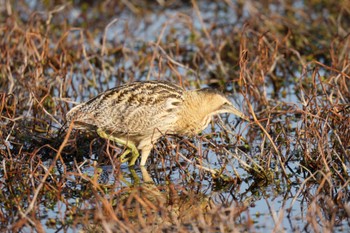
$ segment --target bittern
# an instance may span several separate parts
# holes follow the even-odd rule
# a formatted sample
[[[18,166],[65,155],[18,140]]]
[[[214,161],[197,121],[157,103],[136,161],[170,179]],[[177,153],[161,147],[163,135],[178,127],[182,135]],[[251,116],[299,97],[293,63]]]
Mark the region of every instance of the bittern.
[[[84,103],[76,106],[68,112],[66,117],[68,122],[73,122],[75,128],[95,129],[100,137],[114,141],[119,144],[125,145],[127,149],[120,157],[124,163],[124,157],[131,152],[132,154],[129,159],[129,166],[134,165],[139,155],[139,149],[141,152],[141,166],[145,165],[155,142],[163,135],[169,134],[188,135],[193,135],[197,134],[206,128],[214,115],[224,113],[232,113],[244,119],[249,120],[242,112],[235,108],[229,100],[221,93],[215,90],[206,88],[197,90],[186,90],[181,87],[168,82],[160,81],[146,81],[127,84],[108,90],[100,94]]]

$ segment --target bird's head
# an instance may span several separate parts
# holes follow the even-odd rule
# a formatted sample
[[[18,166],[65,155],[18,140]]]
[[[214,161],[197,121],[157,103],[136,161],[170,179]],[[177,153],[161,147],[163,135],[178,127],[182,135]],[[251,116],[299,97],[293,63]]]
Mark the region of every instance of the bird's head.
[[[203,104],[203,110],[207,111],[208,114],[212,116],[215,115],[223,113],[230,113],[235,115],[245,120],[249,121],[249,118],[245,115],[239,110],[235,107],[233,105],[227,97],[220,92],[217,91],[212,89],[205,88],[205,89],[196,90],[201,101]]]

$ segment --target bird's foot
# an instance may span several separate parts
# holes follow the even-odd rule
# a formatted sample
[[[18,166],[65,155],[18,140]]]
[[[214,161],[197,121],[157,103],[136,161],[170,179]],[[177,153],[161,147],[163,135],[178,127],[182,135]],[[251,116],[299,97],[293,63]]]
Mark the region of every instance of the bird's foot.
[[[129,167],[134,166],[136,161],[140,155],[139,154],[137,150],[135,154],[133,151],[131,158],[129,158],[129,163],[128,161],[129,164],[128,165]]]
[[[140,155],[138,151],[138,150],[133,142],[124,140],[116,137],[112,135],[108,134],[103,130],[101,129],[97,129],[97,134],[101,137],[115,142],[118,144],[126,146],[127,148],[123,154],[120,157],[121,162],[123,163],[128,161],[129,163],[129,167],[134,166],[137,159]],[[132,155],[133,156],[125,158],[126,157],[131,151]]]

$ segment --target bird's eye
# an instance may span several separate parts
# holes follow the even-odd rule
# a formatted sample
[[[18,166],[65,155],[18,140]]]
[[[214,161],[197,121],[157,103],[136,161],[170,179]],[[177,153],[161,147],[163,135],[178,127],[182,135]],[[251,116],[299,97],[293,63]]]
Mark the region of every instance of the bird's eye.
[[[222,104],[220,108],[221,109],[226,109],[230,104],[227,102],[226,102]]]

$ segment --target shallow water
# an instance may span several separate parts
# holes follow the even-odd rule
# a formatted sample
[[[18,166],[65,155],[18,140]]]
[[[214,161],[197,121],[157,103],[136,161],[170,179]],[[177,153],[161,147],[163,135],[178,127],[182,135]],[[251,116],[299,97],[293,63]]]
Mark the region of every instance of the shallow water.
[[[121,227],[125,224],[135,225],[137,230],[202,231],[212,223],[215,232],[308,232],[328,230],[350,232],[349,213],[348,178],[350,174],[349,164],[345,163],[344,173],[331,167],[332,173],[325,174],[323,169],[305,165],[306,158],[319,153],[317,142],[301,147],[303,139],[305,125],[312,124],[298,115],[313,103],[306,94],[311,83],[299,63],[288,75],[279,66],[270,77],[255,91],[266,98],[248,97],[257,116],[263,116],[271,123],[267,130],[278,146],[278,155],[264,133],[255,123],[240,122],[235,116],[221,115],[223,126],[217,118],[200,136],[193,138],[171,138],[157,143],[147,170],[141,168],[129,169],[126,164],[119,164],[116,158],[122,148],[105,147],[104,141],[85,136],[84,132],[75,135],[75,140],[81,136],[82,140],[76,142],[81,150],[72,155],[65,151],[45,181],[34,213],[23,214],[28,208],[59,147],[53,141],[40,148],[35,147],[36,140],[50,138],[45,134],[21,135],[14,125],[4,142],[0,141],[2,164],[0,175],[0,184],[3,188],[1,210],[1,230],[12,231],[18,225],[23,232],[29,232],[40,227],[46,232],[102,231],[109,224]],[[266,15],[261,15],[253,2],[243,2],[241,16],[236,15],[235,7],[240,7],[236,1],[213,2],[199,1],[198,6],[200,15],[191,4],[184,3],[180,6],[160,10],[154,6],[144,14],[136,15],[129,9],[112,9],[119,13],[111,17],[109,13],[97,17],[91,8],[86,15],[81,5],[67,5],[64,11],[54,12],[53,23],[61,22],[66,15],[68,25],[84,25],[84,20],[90,21],[96,16],[96,23],[84,29],[76,26],[67,32],[67,41],[72,42],[72,50],[84,47],[83,61],[74,67],[63,77],[55,76],[57,83],[48,78],[45,84],[52,85],[53,100],[60,110],[53,114],[57,122],[50,122],[51,128],[59,128],[64,119],[63,112],[74,106],[73,102],[83,102],[103,91],[123,83],[150,78],[179,82],[190,88],[219,87],[229,95],[236,106],[246,113],[250,112],[245,99],[241,93],[243,87],[237,84],[240,64],[222,65],[219,52],[212,54],[210,48],[218,51],[231,43],[223,37],[227,34],[240,34],[256,14],[263,19]],[[199,157],[199,161],[212,169],[223,169],[230,181],[215,180],[211,175],[186,161],[179,153],[193,162]],[[252,166],[254,162],[266,169],[266,181],[244,167],[244,163]],[[35,114],[30,108],[22,110],[29,125],[37,124]],[[288,12],[281,3],[267,3],[276,12]],[[25,1],[33,12],[38,10],[39,1]],[[285,169],[289,184],[284,176],[279,156],[287,161]],[[331,133],[328,138],[330,146],[324,148],[325,152],[337,144],[330,140],[336,136]],[[47,78],[56,73],[52,65],[46,71]],[[320,78],[331,74],[325,70],[318,67]],[[327,103],[323,94],[315,98],[322,104]],[[24,137],[22,146],[10,139]],[[254,38],[254,29],[248,29],[247,38]],[[104,39],[109,52],[104,55],[102,43]],[[303,2],[297,1],[293,6],[302,9]],[[231,46],[227,53],[240,53]],[[271,115],[262,113],[277,108]],[[28,221],[24,226],[20,226],[22,218]],[[280,78],[273,86],[272,77]],[[299,83],[304,82],[305,92],[301,89]],[[160,37],[162,49],[156,45]],[[287,62],[289,53],[282,56]],[[171,59],[183,65],[178,67]],[[250,71],[256,79],[262,78]],[[319,78],[315,83],[324,85]],[[143,221],[154,227],[147,228]],[[210,37],[204,32],[210,29]],[[340,157],[347,155],[337,151]],[[49,46],[55,49],[58,43]],[[318,113],[310,112],[309,117]],[[31,93],[31,103],[35,102]],[[243,136],[239,141],[237,135]]]

